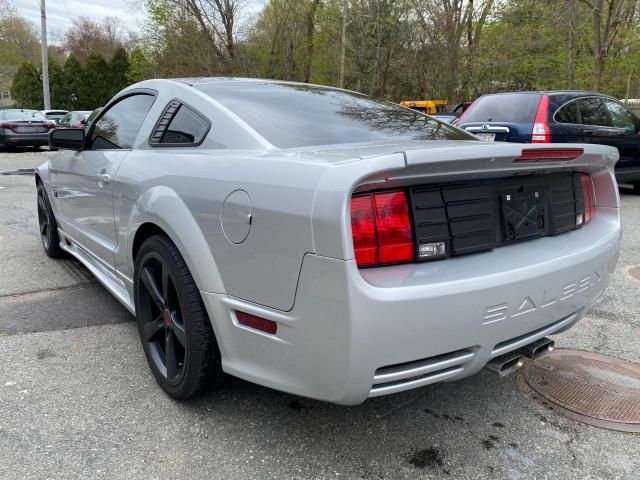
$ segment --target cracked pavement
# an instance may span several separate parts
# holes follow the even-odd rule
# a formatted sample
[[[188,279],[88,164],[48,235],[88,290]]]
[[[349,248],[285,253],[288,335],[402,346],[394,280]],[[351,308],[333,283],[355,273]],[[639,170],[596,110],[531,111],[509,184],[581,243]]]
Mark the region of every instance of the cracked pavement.
[[[145,363],[133,318],[75,260],[53,261],[43,254],[37,232],[33,177],[0,175],[0,244],[3,248],[0,277],[0,479],[128,478],[286,479],[411,479],[415,478],[490,479],[636,479],[640,464],[640,436],[596,428],[567,419],[533,401],[519,375],[499,379],[484,372],[469,378],[374,399],[356,407],[342,407],[291,396],[231,378],[224,389],[181,404],[162,394]],[[622,194],[625,238],[619,264],[609,289],[585,319],[574,328],[556,337],[557,346],[598,352],[640,363],[640,282],[630,274],[630,267],[640,263],[640,196]],[[0,171],[33,167],[46,159],[46,152],[0,153]]]

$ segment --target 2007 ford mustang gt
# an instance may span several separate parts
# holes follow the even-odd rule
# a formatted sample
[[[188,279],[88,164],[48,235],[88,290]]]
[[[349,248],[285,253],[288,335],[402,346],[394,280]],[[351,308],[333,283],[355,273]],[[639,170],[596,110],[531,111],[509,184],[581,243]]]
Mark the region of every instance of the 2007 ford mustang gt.
[[[621,234],[618,190],[613,174],[617,150],[599,145],[544,145],[492,144],[414,111],[344,90],[288,82],[207,78],[143,81],[117,94],[88,129],[55,129],[50,135],[51,146],[61,150],[37,169],[38,216],[44,249],[50,257],[75,256],[136,316],[144,352],[154,376],[169,395],[183,399],[221,383],[225,372],[275,389],[340,404],[358,404],[365,399],[471,375],[486,366],[502,375],[522,365],[522,355],[535,356],[552,348],[547,336],[571,328],[606,286],[617,259]]]

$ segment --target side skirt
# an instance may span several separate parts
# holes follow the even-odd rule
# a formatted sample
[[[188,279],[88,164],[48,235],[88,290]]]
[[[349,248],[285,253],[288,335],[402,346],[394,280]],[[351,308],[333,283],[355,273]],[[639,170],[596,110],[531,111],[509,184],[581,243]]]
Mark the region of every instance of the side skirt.
[[[61,248],[80,261],[98,280],[131,314],[135,315],[135,306],[131,297],[126,287],[111,269],[104,265],[87,250],[76,241],[65,233],[62,229],[58,228],[59,235],[61,240],[60,243]]]

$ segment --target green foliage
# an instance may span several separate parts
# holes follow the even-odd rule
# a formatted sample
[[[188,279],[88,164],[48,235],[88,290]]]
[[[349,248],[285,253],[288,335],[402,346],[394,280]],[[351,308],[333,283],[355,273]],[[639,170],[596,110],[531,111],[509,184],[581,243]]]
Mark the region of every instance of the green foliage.
[[[69,98],[70,94],[67,82],[66,81],[63,68],[53,59],[49,59],[48,66],[50,90],[50,97],[52,108],[58,108],[69,109]]]
[[[91,110],[104,105],[110,99],[112,95],[113,88],[111,84],[111,77],[109,74],[109,65],[102,55],[93,53],[89,55],[81,76],[81,82],[78,89],[78,108],[84,110]]]
[[[40,73],[31,63],[23,62],[19,67],[13,79],[11,90],[11,94],[16,102],[16,106],[20,108],[39,109],[43,109],[43,96],[42,83],[40,77]]]
[[[120,47],[116,49],[108,67],[109,91],[109,97],[113,96],[128,85],[127,74],[129,67],[129,57],[125,49]]]
[[[131,84],[139,82],[146,79],[152,78],[154,74],[154,65],[144,52],[140,47],[136,47],[131,52],[129,59],[129,67],[126,73],[126,81]]]
[[[63,69],[63,80],[66,86],[65,91],[66,97],[62,108],[70,110],[79,110],[81,101],[80,103],[79,93],[83,79],[83,69],[80,63],[73,53],[71,53],[65,62]]]

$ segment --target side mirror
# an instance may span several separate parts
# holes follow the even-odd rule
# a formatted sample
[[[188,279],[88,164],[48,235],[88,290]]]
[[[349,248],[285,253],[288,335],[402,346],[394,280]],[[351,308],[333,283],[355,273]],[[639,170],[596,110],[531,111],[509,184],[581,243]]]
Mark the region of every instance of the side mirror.
[[[59,128],[50,131],[49,136],[49,146],[52,150],[63,149],[79,151],[83,148],[85,139],[85,133],[84,129],[68,128]]]

